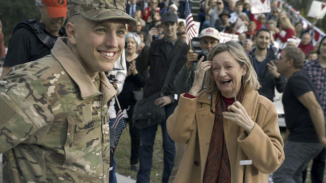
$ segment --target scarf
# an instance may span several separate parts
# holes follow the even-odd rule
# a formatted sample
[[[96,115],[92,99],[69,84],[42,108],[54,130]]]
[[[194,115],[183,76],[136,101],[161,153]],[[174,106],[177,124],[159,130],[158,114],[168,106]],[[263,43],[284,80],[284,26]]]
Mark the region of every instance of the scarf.
[[[222,112],[226,110],[226,104],[221,94],[219,93],[216,100],[216,108],[214,125],[211,138],[209,150],[205,169],[204,174],[203,183],[231,183],[231,171],[228,153],[225,141],[223,126],[223,117]],[[244,88],[242,85],[237,96],[238,101],[242,102],[244,94]]]

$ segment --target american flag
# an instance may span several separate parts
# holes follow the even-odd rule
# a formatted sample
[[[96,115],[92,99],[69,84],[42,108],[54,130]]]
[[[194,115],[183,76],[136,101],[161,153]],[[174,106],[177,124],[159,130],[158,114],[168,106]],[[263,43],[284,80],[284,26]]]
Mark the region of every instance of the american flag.
[[[120,137],[122,133],[122,132],[126,126],[126,122],[123,116],[123,112],[120,108],[117,114],[117,116],[112,126],[112,127],[114,130],[114,139],[110,139],[113,140],[114,140],[114,146],[115,144],[114,150],[114,152],[118,144]]]
[[[186,43],[189,44],[189,43],[192,39],[194,37],[197,35],[197,31],[195,29],[194,24],[195,26],[193,19],[193,15],[192,17],[191,10],[189,5],[189,1],[187,0],[186,2],[185,9],[186,25]]]

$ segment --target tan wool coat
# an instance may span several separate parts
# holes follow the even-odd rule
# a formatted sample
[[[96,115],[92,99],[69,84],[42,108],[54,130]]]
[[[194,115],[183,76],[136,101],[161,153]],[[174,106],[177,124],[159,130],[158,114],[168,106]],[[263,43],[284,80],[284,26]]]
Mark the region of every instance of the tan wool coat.
[[[231,183],[267,183],[269,174],[279,168],[284,160],[283,141],[279,131],[278,120],[278,116],[275,107],[271,101],[261,95],[255,90],[250,91],[246,90],[243,99],[242,104],[251,118],[256,123],[253,129],[249,135],[240,127],[233,122],[225,119],[223,120],[224,126],[224,131],[226,144],[229,156],[231,171]],[[198,97],[193,99],[187,98],[181,95],[178,106],[172,115],[168,118],[167,125],[167,129],[170,136],[175,142],[187,144],[187,148],[175,179],[174,183],[202,183],[210,144],[215,117],[210,108],[211,96],[203,90]],[[240,164],[240,160],[252,160],[252,165],[246,165],[246,168]],[[216,101],[217,94],[215,92],[212,101]],[[213,102],[212,110],[215,112],[215,103]],[[245,170],[245,181],[243,181],[244,168]]]

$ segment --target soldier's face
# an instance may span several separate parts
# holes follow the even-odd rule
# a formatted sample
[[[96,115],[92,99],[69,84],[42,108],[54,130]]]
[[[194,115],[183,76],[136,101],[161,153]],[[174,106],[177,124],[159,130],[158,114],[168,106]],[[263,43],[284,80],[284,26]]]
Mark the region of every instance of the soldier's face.
[[[124,48],[125,44],[125,35],[127,31],[126,25],[123,21],[113,20],[109,20],[98,22],[86,20],[87,19],[80,17],[81,21],[79,21],[77,26],[74,27],[75,35],[68,35],[69,40],[73,46],[72,47],[73,52],[82,63],[84,67],[90,76],[95,73],[103,71],[109,71],[113,69],[115,61],[120,57]],[[72,29],[69,21],[67,25],[67,34]]]
[[[41,22],[45,25],[45,29],[50,33],[52,34],[59,31],[65,23],[66,17],[52,18],[50,16],[46,8],[47,7],[40,7],[41,15]]]

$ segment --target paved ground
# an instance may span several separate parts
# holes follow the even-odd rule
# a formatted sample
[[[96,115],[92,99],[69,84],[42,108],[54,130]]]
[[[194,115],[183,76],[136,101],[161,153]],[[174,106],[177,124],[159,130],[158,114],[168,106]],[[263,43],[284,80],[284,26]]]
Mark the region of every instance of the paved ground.
[[[117,173],[116,176],[117,174],[117,182],[120,183],[135,183],[136,181],[127,177],[124,176]],[[3,181],[2,176],[2,154],[0,154],[0,183],[4,182]]]

